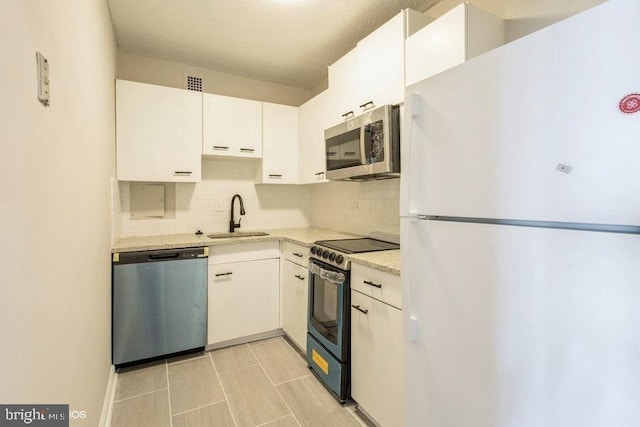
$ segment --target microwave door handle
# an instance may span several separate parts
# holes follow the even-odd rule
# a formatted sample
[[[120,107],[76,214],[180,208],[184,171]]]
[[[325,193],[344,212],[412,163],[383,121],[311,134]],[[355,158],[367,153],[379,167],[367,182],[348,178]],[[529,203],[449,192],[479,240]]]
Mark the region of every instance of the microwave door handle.
[[[365,130],[366,124],[362,123],[360,127],[360,161],[362,165],[366,165],[368,164],[367,159],[367,154],[365,151]]]

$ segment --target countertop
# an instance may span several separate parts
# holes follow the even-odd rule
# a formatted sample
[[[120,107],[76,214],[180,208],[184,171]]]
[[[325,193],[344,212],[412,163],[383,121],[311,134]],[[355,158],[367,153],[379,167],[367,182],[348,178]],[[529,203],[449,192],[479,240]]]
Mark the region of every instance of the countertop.
[[[259,230],[270,234],[266,236],[246,237],[236,237],[213,239],[206,237],[212,232],[206,232],[202,235],[188,234],[178,234],[123,238],[117,241],[111,252],[131,252],[149,250],[213,246],[253,242],[286,241],[307,247],[311,246],[315,241],[322,240],[362,237],[357,235],[316,228],[291,228],[289,229]],[[348,255],[348,259],[355,263],[400,276],[400,250],[386,251]]]

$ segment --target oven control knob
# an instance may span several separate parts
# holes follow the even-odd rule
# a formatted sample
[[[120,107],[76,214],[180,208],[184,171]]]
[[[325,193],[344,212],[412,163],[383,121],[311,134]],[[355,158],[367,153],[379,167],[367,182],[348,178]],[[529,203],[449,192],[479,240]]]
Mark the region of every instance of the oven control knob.
[[[311,254],[315,254],[314,255],[317,253],[318,249],[318,247],[316,246],[312,246],[310,250]]]
[[[331,253],[327,250],[324,250],[322,253],[322,258],[327,259],[329,257],[329,253]]]
[[[338,264],[342,264],[343,260],[344,262],[344,257],[341,255],[337,255],[336,259],[335,260],[336,263]]]
[[[336,258],[336,254],[335,252],[331,252],[329,256],[329,259],[332,263]]]

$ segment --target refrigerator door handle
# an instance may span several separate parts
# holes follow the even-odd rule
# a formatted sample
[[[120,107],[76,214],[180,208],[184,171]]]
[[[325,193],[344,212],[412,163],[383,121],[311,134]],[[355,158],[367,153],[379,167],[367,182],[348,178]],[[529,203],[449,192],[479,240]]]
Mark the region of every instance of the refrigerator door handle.
[[[401,165],[403,165],[403,175],[401,178],[401,192],[400,196],[401,208],[401,216],[412,216],[410,209],[411,192],[410,191],[410,183],[412,179],[411,174],[415,166],[412,161],[412,156],[410,154],[410,148],[413,143],[413,134],[414,120],[419,116],[419,108],[420,98],[418,94],[407,94],[405,98],[404,116],[403,125],[403,137],[401,140]]]

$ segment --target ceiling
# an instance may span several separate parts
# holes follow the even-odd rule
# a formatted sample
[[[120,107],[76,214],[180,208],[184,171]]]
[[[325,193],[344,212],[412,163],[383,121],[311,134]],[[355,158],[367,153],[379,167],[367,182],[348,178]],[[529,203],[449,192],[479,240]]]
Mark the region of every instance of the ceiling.
[[[405,8],[411,8],[423,12],[441,0],[107,0],[120,51],[175,61],[260,80],[311,89],[322,83],[326,78],[326,68],[355,46],[357,42]]]

